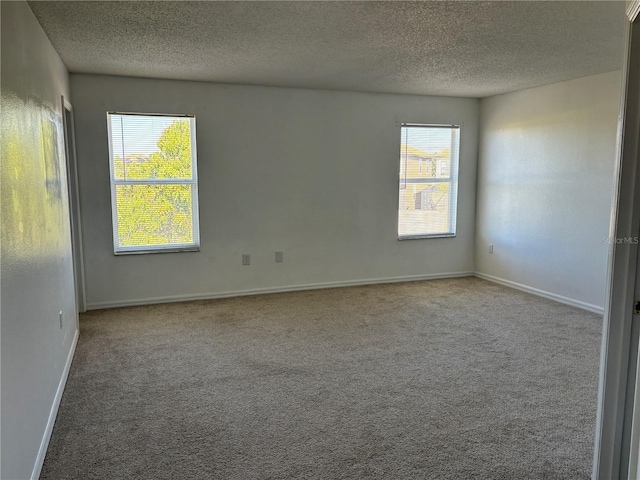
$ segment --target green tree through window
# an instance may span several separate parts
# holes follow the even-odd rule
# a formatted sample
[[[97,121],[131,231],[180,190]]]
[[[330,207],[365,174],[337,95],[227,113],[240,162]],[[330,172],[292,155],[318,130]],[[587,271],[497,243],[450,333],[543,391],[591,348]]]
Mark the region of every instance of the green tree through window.
[[[193,118],[146,116],[126,114],[110,114],[111,135],[112,197],[114,204],[114,249],[116,253],[134,253],[167,249],[192,249],[198,246],[196,162],[192,149]]]

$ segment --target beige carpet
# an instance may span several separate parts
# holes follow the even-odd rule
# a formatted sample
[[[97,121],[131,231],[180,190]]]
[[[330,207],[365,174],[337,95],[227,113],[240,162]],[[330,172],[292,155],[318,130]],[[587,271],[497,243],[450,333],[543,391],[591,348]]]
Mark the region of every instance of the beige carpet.
[[[44,479],[475,479],[586,479],[590,476],[596,407],[601,320],[599,316],[474,278],[456,279],[312,291],[97,311],[82,315],[80,339],[42,473]]]

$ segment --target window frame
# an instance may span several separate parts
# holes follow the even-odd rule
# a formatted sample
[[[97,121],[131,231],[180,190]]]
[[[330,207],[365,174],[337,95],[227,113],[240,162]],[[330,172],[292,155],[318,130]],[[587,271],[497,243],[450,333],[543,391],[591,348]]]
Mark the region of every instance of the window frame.
[[[196,139],[196,115],[185,114],[149,113],[114,111],[106,111],[109,154],[112,228],[113,250],[114,255],[148,254],[163,253],[192,252],[200,251],[200,238],[198,196],[197,148]],[[111,121],[112,115],[123,115],[132,116],[186,118],[190,120],[191,162],[192,179],[161,179],[121,180],[115,179],[115,164],[113,158],[113,147]],[[178,244],[143,246],[119,246],[116,186],[120,185],[191,185],[191,195],[193,242],[186,244]]]
[[[457,234],[458,191],[461,136],[462,125],[454,124],[433,124],[411,123],[400,123],[399,133],[400,143],[400,153],[398,161],[399,165],[397,182],[398,190],[397,189],[396,227],[397,237],[398,241],[443,238],[454,238]],[[423,182],[411,182],[405,177],[409,165],[404,164],[405,174],[404,180],[400,175],[402,174],[402,139],[403,128],[445,128],[458,131],[457,148],[455,159],[453,147],[451,151],[451,162],[449,175],[448,179],[444,179],[435,177]],[[400,234],[400,198],[403,190],[407,189],[408,185],[414,183],[449,183],[450,227],[448,232],[440,233],[430,233],[403,235]]]

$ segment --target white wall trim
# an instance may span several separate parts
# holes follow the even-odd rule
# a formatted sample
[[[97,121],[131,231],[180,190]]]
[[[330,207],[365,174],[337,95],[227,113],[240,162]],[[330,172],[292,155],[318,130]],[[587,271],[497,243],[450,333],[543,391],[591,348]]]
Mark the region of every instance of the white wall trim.
[[[609,249],[607,283],[606,312],[603,324],[598,403],[592,476],[593,480],[607,480],[613,478],[627,478],[630,456],[638,454],[629,450],[628,433],[633,427],[633,394],[637,384],[636,379],[637,331],[634,327],[634,307],[638,287],[638,245],[612,242]],[[626,23],[622,93],[618,128],[616,172],[611,213],[610,238],[621,238],[637,236],[639,232],[638,218],[640,211],[640,170],[638,166],[639,142],[640,96],[638,88],[640,84],[640,64],[637,60],[640,52],[640,23],[637,19]],[[630,19],[636,18],[638,11],[627,10]],[[637,6],[640,2],[635,1],[628,4]]]
[[[92,310],[163,303],[168,303],[233,297],[310,290],[379,284],[441,279],[474,276],[474,272],[470,271],[449,272],[434,274],[417,275],[353,280],[273,287],[257,289],[242,290],[213,293],[191,294],[157,297],[119,301],[87,303],[87,309]]]
[[[70,350],[68,354],[64,369],[51,407],[47,424],[44,432],[31,476],[31,480],[36,480],[39,478],[43,465],[49,444],[59,407],[62,396],[67,380],[79,337],[79,330],[76,329]]]
[[[475,272],[476,277],[497,283],[519,290],[539,296],[565,304],[595,313],[600,315],[604,315],[604,308],[603,307],[591,304],[553,293],[501,278],[489,275],[479,272]]]

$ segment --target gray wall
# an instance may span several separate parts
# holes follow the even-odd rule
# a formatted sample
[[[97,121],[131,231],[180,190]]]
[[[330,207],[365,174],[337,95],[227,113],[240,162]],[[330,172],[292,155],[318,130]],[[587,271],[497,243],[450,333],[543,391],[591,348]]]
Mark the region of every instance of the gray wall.
[[[473,271],[476,162],[479,101],[473,99],[336,92],[86,75],[71,75],[76,124],[88,308],[103,306],[305,286],[410,278]],[[196,114],[197,126],[201,252],[191,253],[113,256],[106,119],[107,110]],[[398,161],[400,145],[399,122],[463,124],[461,142],[458,232],[457,238],[407,241],[397,241]],[[240,254],[250,252],[253,265],[242,267]],[[274,251],[284,250],[284,263],[274,263]]]
[[[39,472],[44,452],[38,450],[46,445],[57,407],[57,394],[72,350],[77,329],[74,293],[63,136],[61,95],[69,95],[67,71],[37,22],[26,2],[1,2],[1,56],[2,62],[1,85],[2,117],[1,204],[2,219],[1,242],[2,267],[1,290],[1,479],[23,479]],[[63,310],[63,329],[59,325],[59,313]]]
[[[604,302],[608,245],[606,241],[609,226],[621,78],[618,71],[487,98],[481,101],[480,140],[478,179],[476,244],[476,270],[480,273],[549,293],[558,300],[568,300],[594,310],[602,309]],[[489,253],[489,244],[494,244],[494,254]]]

